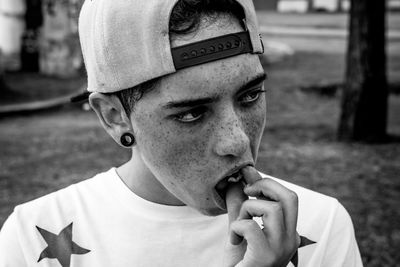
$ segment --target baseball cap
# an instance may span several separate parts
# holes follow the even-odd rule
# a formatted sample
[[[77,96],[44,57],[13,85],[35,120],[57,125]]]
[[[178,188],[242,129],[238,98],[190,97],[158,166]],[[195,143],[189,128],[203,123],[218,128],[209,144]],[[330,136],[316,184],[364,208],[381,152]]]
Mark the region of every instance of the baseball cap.
[[[85,0],[79,16],[79,34],[83,56],[88,78],[88,92],[94,92],[109,93],[133,87],[150,80],[175,72],[180,69],[244,53],[262,53],[264,48],[259,34],[256,14],[252,0],[236,0],[243,9],[245,15],[244,24],[246,28],[243,32],[225,35],[178,47],[171,48],[169,34],[169,19],[172,9],[178,0]]]

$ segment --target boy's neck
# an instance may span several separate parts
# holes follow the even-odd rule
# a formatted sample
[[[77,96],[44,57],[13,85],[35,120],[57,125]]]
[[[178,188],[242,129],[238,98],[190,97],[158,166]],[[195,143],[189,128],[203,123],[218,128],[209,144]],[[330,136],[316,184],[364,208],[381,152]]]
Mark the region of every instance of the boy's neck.
[[[185,205],[167,190],[158,180],[148,168],[138,153],[135,153],[135,149],[133,149],[132,158],[127,162],[121,166],[117,168],[117,172],[119,176],[122,180],[133,193],[146,200],[156,203],[166,205],[176,206],[180,206]]]

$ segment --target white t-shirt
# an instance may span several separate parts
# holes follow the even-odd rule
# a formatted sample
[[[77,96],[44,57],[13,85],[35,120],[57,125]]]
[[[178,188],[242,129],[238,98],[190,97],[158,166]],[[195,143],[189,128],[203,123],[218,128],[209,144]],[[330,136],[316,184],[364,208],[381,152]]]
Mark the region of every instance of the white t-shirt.
[[[117,175],[116,169],[112,168],[107,172],[99,174],[92,178],[27,203],[17,206],[4,225],[0,233],[0,267],[44,266],[48,267],[133,266],[169,266],[174,267],[200,266],[221,267],[224,248],[228,241],[228,219],[226,214],[214,217],[205,216],[188,206],[166,206],[147,201],[134,194]],[[343,266],[347,267],[362,266],[351,220],[347,212],[337,200],[278,179],[273,178],[298,194],[299,204],[298,230],[299,234],[314,242],[298,249],[298,266]]]

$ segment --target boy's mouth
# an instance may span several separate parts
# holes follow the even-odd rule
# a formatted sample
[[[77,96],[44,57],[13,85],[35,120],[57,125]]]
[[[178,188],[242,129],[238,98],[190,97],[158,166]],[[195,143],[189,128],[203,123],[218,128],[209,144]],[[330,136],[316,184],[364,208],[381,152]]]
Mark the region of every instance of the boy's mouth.
[[[223,201],[225,201],[227,189],[231,183],[236,183],[240,182],[245,183],[245,180],[243,179],[243,175],[240,170],[238,170],[235,172],[227,176],[220,181],[219,181],[215,187],[216,190],[219,195]]]

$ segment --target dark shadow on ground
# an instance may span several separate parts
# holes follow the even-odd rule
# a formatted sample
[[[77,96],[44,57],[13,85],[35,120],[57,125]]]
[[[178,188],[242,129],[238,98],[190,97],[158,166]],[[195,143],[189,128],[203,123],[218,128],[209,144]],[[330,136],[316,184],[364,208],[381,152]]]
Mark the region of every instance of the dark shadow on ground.
[[[47,100],[58,97],[72,94],[80,90],[85,85],[86,81],[85,75],[69,78],[58,78],[30,72],[6,72],[4,75],[4,82],[7,89],[1,92],[0,105],[8,105],[26,103],[37,101]]]

